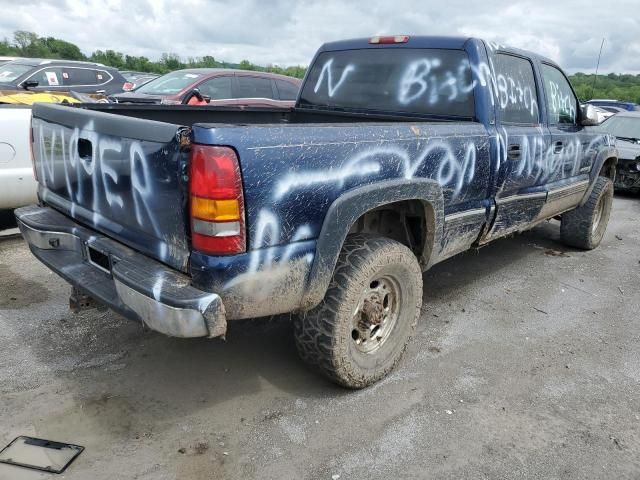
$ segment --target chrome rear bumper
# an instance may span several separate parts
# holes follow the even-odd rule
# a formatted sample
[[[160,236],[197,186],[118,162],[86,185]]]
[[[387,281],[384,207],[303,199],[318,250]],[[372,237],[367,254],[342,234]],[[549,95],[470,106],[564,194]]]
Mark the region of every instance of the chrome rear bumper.
[[[175,337],[216,337],[225,335],[227,326],[224,305],[219,295],[197,289],[191,285],[190,277],[148,257],[112,239],[80,225],[71,219],[48,207],[31,206],[16,210],[18,225],[33,254],[41,261],[67,281],[96,300],[128,318],[140,321],[153,330]]]

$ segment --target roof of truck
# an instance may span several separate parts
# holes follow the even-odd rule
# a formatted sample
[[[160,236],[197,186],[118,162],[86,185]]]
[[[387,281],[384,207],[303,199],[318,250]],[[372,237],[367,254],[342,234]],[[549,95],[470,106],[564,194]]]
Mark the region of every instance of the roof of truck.
[[[511,52],[537,59],[554,65],[558,65],[552,60],[533,52],[515,48],[497,43],[483,40],[475,37],[455,36],[433,36],[407,35],[408,41],[402,43],[380,44],[370,43],[371,39],[378,36],[371,37],[357,38],[325,43],[318,52],[359,49],[366,48],[423,48],[446,49],[464,49],[466,43],[472,40],[482,42],[490,49]]]

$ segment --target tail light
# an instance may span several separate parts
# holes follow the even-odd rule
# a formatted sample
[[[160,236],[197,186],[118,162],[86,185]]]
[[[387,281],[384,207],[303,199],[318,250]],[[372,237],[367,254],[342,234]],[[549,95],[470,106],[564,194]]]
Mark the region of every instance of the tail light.
[[[371,37],[369,41],[370,44],[388,44],[407,43],[410,37],[406,35],[397,35],[395,36],[379,36]]]
[[[192,240],[193,249],[213,255],[231,255],[246,251],[246,237],[244,203],[240,170],[237,156],[232,148],[215,146],[193,145],[190,164],[190,209]]]
[[[123,90],[127,92],[132,91],[135,87],[136,86],[134,83],[130,82],[125,82],[122,88]]]

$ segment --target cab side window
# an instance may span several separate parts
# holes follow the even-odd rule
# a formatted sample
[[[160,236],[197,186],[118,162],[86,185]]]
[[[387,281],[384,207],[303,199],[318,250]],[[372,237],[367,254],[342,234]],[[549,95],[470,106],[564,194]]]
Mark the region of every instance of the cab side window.
[[[262,98],[273,99],[273,92],[271,83],[271,79],[247,76],[241,76],[237,76],[238,86],[238,98]]]
[[[559,69],[543,63],[542,68],[549,120],[549,123],[553,125],[560,124],[576,124],[577,107],[578,103],[569,83],[564,74]]]
[[[208,96],[213,100],[233,98],[232,91],[232,76],[220,76],[201,83],[198,87],[202,95]]]
[[[96,85],[103,82],[97,81],[96,72],[97,71],[89,69],[71,68],[65,68],[63,72],[64,85],[73,86],[91,86]]]
[[[533,67],[530,61],[524,58],[508,54],[499,53],[495,56],[496,94],[502,124],[536,125],[540,124],[539,113],[539,105]]]

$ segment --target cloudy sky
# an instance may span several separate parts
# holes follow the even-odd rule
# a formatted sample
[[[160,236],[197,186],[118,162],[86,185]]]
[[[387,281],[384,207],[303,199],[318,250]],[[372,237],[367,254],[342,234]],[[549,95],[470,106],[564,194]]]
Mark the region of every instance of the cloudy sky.
[[[28,30],[43,36],[52,36],[73,42],[88,54],[97,49],[110,49],[156,59],[164,52],[176,53],[182,57],[212,55],[218,59],[235,62],[244,59],[260,64],[307,64],[317,47],[325,41],[382,34],[464,35],[476,36],[539,52],[557,61],[569,71],[593,71],[602,39],[606,39],[600,72],[640,72],[640,12],[638,0],[559,0],[515,1],[487,0],[480,2],[462,0],[130,0],[0,0],[0,37],[11,38],[14,30]]]

